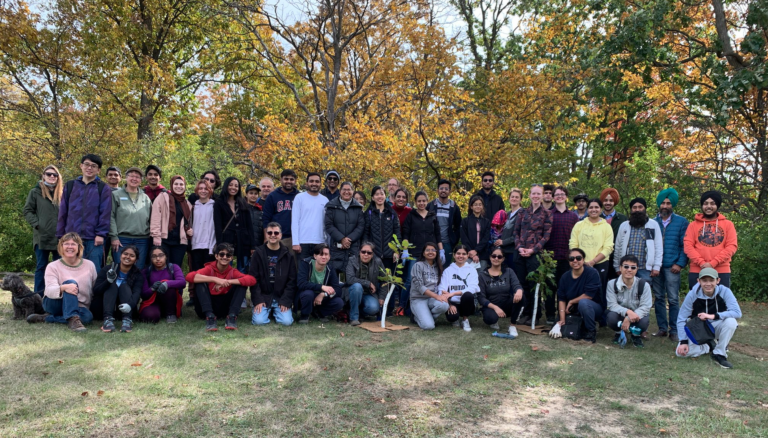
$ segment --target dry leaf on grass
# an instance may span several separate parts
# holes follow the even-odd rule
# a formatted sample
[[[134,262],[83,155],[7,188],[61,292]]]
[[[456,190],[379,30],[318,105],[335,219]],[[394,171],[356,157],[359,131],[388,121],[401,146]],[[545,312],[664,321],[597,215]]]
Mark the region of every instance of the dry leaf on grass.
[[[538,351],[539,349],[539,347],[537,346],[532,346],[532,351]]]
[[[129,365],[132,367],[137,367],[142,366],[142,363],[136,362]]]
[[[340,332],[341,337],[344,337],[345,335],[345,333],[344,332]]]
[[[104,391],[103,390],[99,390],[98,392],[97,390],[97,396],[100,397],[104,395]]]
[[[545,409],[541,409],[540,412],[543,414],[549,414],[549,410]]]
[[[90,394],[89,393],[88,391],[85,391],[81,393],[81,396],[86,397]]]
[[[59,365],[60,364],[63,364],[65,362],[62,360],[58,360]]]
[[[385,418],[390,420],[394,420],[398,418],[397,417],[396,415],[385,415]]]

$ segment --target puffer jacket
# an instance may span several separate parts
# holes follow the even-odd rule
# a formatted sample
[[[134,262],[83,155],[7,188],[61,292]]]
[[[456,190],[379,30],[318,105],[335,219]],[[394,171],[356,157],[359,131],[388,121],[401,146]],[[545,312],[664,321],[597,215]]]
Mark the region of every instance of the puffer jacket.
[[[407,239],[415,247],[408,251],[410,256],[417,259],[421,256],[426,243],[431,242],[437,244],[441,243],[441,233],[440,226],[435,213],[427,210],[427,215],[423,217],[414,209],[408,215],[403,223],[402,234],[403,239]]]
[[[361,284],[365,293],[370,293],[370,285],[373,284],[376,289],[376,297],[380,300],[385,300],[387,293],[386,288],[382,288],[380,281],[378,278],[382,273],[383,264],[380,258],[374,255],[369,263],[367,276],[361,279],[361,263],[359,252],[355,255],[352,255],[347,262],[346,269],[345,287],[343,291],[343,297],[346,302],[349,298],[347,288],[357,283]]]
[[[249,205],[249,210],[251,218],[252,226],[252,236],[255,243],[253,249],[262,246],[264,243],[264,236],[262,218],[263,213],[261,204],[257,204],[255,205]]]
[[[330,248],[331,260],[329,263],[338,271],[343,271],[350,256],[358,253],[365,226],[365,223],[362,206],[353,198],[349,206],[346,210],[342,206],[340,198],[336,198],[326,204],[325,221],[325,232],[330,236]],[[346,237],[353,241],[349,249],[342,249],[340,241]]]
[[[670,221],[666,228],[660,216],[655,218],[661,230],[663,241],[663,255],[662,268],[669,268],[676,264],[681,267],[685,267],[688,262],[688,258],[684,250],[684,242],[685,234],[689,224],[688,220],[683,217],[673,213]]]
[[[37,245],[40,250],[56,250],[58,242],[56,235],[56,231],[59,211],[59,206],[53,204],[53,202],[43,196],[41,182],[30,190],[23,211],[26,220],[33,229],[33,246]]]
[[[365,213],[364,217],[365,221],[364,236],[362,240],[369,241],[375,245],[374,251],[377,257],[384,259],[392,259],[394,252],[388,245],[393,239],[392,235],[396,235],[401,240],[400,223],[397,215],[386,203],[382,212],[374,207],[370,207]]]

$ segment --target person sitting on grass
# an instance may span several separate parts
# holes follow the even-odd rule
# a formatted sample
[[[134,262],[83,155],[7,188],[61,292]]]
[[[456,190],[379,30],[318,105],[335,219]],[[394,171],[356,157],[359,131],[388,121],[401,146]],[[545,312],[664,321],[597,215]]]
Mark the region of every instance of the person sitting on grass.
[[[183,302],[182,295],[186,282],[181,266],[168,262],[168,250],[163,246],[153,246],[150,250],[150,265],[141,272],[144,279],[141,295],[142,301],[139,311],[140,320],[156,324],[164,316],[168,324],[176,323],[181,314]]]
[[[559,326],[565,325],[566,315],[571,314],[580,314],[583,320],[583,324],[587,332],[581,338],[595,344],[596,340],[596,320],[603,312],[602,306],[595,301],[599,296],[601,288],[600,275],[596,269],[585,265],[585,252],[579,248],[572,248],[569,252],[568,259],[571,269],[562,276],[559,283],[557,293],[559,312]]]
[[[742,314],[738,302],[730,289],[720,284],[719,274],[714,268],[704,268],[699,272],[698,282],[686,296],[679,313],[677,323],[679,341],[676,351],[678,357],[697,357],[711,352],[711,358],[723,368],[729,369],[733,366],[727,359],[727,347],[738,325],[736,319],[741,318]],[[715,335],[715,342],[707,345],[690,344],[685,328],[689,318],[698,318],[704,321],[708,320],[714,329]]]
[[[131,332],[133,327],[133,313],[136,312],[144,280],[137,265],[138,258],[142,254],[136,245],[125,245],[119,255],[120,263],[113,263],[102,268],[98,275],[93,288],[93,295],[90,309],[95,319],[103,319],[102,332],[111,333],[115,331],[115,320],[114,316],[117,310],[122,320],[121,332],[126,333]]]
[[[454,247],[454,261],[442,274],[440,283],[438,288],[441,294],[448,296],[450,307],[446,315],[447,320],[457,327],[459,326],[459,318],[462,317],[461,326],[465,332],[471,331],[468,317],[475,313],[475,294],[479,292],[478,275],[476,269],[467,264],[468,254],[468,249],[465,245],[461,244]]]
[[[450,307],[447,294],[438,294],[438,287],[443,271],[443,267],[438,255],[438,245],[432,242],[427,242],[419,260],[413,267],[411,274],[412,280],[410,294],[412,317],[412,322],[416,323],[423,330],[434,330],[437,318],[448,311]]]
[[[358,254],[350,256],[346,266],[346,277],[345,281],[347,286],[348,300],[350,307],[350,326],[360,325],[360,310],[366,316],[373,316],[377,314],[386,297],[387,291],[382,286],[378,278],[382,274],[383,262],[374,254],[374,245],[369,242],[362,242]]]
[[[514,271],[505,265],[505,255],[502,247],[495,247],[490,254],[490,266],[479,274],[479,284],[480,290],[477,295],[477,300],[482,309],[483,321],[494,330],[499,330],[498,322],[500,318],[510,317],[509,335],[517,337],[518,333],[515,325],[517,318],[524,303],[523,298],[523,289]]]
[[[336,271],[329,266],[330,252],[327,244],[323,243],[313,246],[313,257],[304,259],[299,262],[297,285],[299,292],[295,301],[295,307],[301,314],[298,324],[307,324],[311,315],[316,311],[321,322],[327,322],[329,316],[334,314],[343,308],[344,302],[341,296],[341,286]]]
[[[205,331],[217,331],[217,319],[226,316],[225,330],[237,330],[237,318],[248,287],[255,285],[256,281],[251,275],[244,274],[234,268],[230,264],[234,255],[234,246],[228,243],[218,243],[215,249],[216,261],[206,263],[202,269],[190,272],[186,277],[187,282],[195,285],[195,311],[199,318],[206,318]]]
[[[89,260],[83,258],[84,244],[78,233],[71,232],[63,235],[59,240],[57,249],[62,258],[48,264],[45,271],[45,285],[43,303],[43,308],[48,315],[32,314],[28,316],[27,321],[31,323],[42,322],[67,324],[72,331],[79,332],[87,331],[83,324],[88,324],[93,320],[93,316],[89,308],[92,296],[92,288],[97,276],[95,265]]]
[[[650,283],[636,276],[639,268],[639,259],[633,255],[624,255],[619,262],[620,274],[618,278],[608,282],[606,294],[607,306],[607,314],[606,319],[608,327],[616,332],[613,342],[618,345],[622,331],[629,333],[631,325],[639,328],[639,333],[646,332],[649,325],[649,314],[652,303],[652,293]],[[641,335],[630,334],[634,346],[640,348],[644,347]]]
[[[269,222],[265,232],[267,243],[257,248],[252,257],[249,274],[256,279],[256,284],[251,287],[251,298],[253,306],[252,325],[265,325],[270,323],[269,316],[271,311],[276,323],[286,326],[293,325],[293,316],[291,310],[296,292],[297,269],[295,259],[286,246],[281,243],[282,236],[281,225],[277,222]]]

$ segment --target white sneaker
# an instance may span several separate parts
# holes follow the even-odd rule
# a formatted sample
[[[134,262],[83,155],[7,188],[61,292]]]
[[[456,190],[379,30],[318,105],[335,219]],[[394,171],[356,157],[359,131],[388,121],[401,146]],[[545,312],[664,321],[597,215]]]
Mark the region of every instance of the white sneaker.
[[[458,327],[456,328],[460,327],[460,322],[461,321],[457,320],[452,323],[453,328],[454,327]]]
[[[471,330],[471,328],[468,320],[462,320],[461,323],[462,329],[466,332],[470,332]]]
[[[515,326],[510,326],[508,331],[509,335],[517,337],[518,336],[518,332]]]
[[[496,323],[491,325],[490,324],[490,328],[493,330],[499,330],[500,328],[498,323]]]

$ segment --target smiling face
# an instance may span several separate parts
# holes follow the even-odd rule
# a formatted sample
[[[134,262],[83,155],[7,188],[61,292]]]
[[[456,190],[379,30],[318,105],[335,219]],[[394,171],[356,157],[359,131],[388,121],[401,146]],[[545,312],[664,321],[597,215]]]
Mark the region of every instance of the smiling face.
[[[198,195],[202,201],[207,201],[210,197],[211,194],[207,187],[205,183],[199,183],[197,187],[198,191]]]
[[[53,168],[46,168],[43,174],[43,178],[44,182],[50,185],[56,185],[58,181],[60,176],[59,175]]]
[[[308,178],[306,182],[307,184],[307,188],[308,192],[313,193],[315,194],[319,192],[321,188],[321,180],[319,176],[317,175],[313,175]]]
[[[373,253],[373,248],[369,245],[363,245],[360,249],[360,258],[363,263],[367,264],[372,260],[374,252]]]
[[[423,251],[423,255],[425,259],[426,260],[432,262],[437,259],[437,254],[438,252],[436,247],[432,245],[426,245]]]
[[[282,235],[279,227],[268,227],[265,232],[268,243],[274,246],[282,239]]]
[[[577,251],[571,251],[568,258],[571,269],[577,271],[582,269],[584,264],[584,259],[581,253]]]
[[[240,190],[240,186],[239,181],[235,180],[231,180],[227,188],[227,192],[230,196],[235,197]]]
[[[406,206],[407,202],[407,198],[404,192],[398,192],[395,196],[395,204],[398,208],[402,208]]]
[[[339,184],[339,179],[336,175],[332,174],[326,178],[326,185],[331,191],[335,191]]]
[[[249,204],[256,204],[259,198],[259,194],[257,190],[253,189],[255,190],[251,190],[246,193],[246,197]]]
[[[317,266],[321,267],[325,267],[327,264],[330,258],[330,253],[328,248],[323,248],[321,254],[314,254],[313,256],[315,260]]]
[[[150,187],[154,187],[158,185],[160,181],[160,175],[156,170],[152,169],[151,169],[146,173],[146,178],[147,182]]]
[[[131,191],[135,191],[140,185],[142,180],[141,175],[137,172],[133,171],[126,174],[126,185]]]
[[[479,217],[483,212],[484,208],[484,204],[482,200],[478,199],[471,206],[472,211],[474,215]]]
[[[714,216],[718,211],[718,208],[716,202],[710,198],[708,198],[703,203],[701,208],[704,215],[710,217]]]
[[[457,264],[457,265],[462,266],[466,262],[468,255],[467,251],[466,250],[462,248],[454,252],[454,259]]]
[[[373,194],[372,198],[374,202],[377,206],[383,206],[386,200],[386,195],[383,189],[379,189]]]
[[[717,279],[707,276],[706,276],[699,279],[698,280],[702,290],[707,296],[712,296],[714,293],[716,288],[720,281],[719,277]]]
[[[438,197],[442,200],[447,200],[449,197],[451,192],[451,188],[449,184],[441,184],[438,188]]]
[[[482,178],[482,186],[485,191],[490,191],[494,186],[494,177],[490,176],[491,175],[487,175],[483,177]]]
[[[621,274],[623,279],[626,280],[625,283],[632,280],[636,276],[638,265],[637,267],[637,263],[630,261],[626,261],[621,264],[620,269]]]
[[[288,175],[281,178],[281,182],[282,190],[285,192],[289,192],[293,190],[294,189],[296,180],[294,176]]]
[[[589,204],[588,209],[587,211],[590,218],[595,219],[599,218],[601,213],[601,208],[599,204],[595,202],[593,202]]]
[[[504,251],[499,248],[495,248],[491,254],[490,257],[490,261],[492,266],[496,268],[500,267],[504,261],[505,260],[505,256],[503,252]]]
[[[80,166],[82,172],[84,177],[91,179],[95,178],[98,174],[100,170],[99,164],[95,163],[88,159],[86,159]]]
[[[541,203],[543,195],[543,188],[539,186],[535,186],[531,188],[531,189],[529,197],[532,203],[537,205]]]
[[[425,210],[428,204],[428,199],[426,195],[422,194],[415,199],[415,203],[417,208],[417,210],[421,211]]]
[[[343,201],[348,202],[346,201],[351,201],[353,196],[353,190],[351,186],[345,184],[340,190],[340,196]]]
[[[559,204],[563,204],[567,202],[567,197],[566,193],[562,190],[560,189],[556,189],[554,193],[554,199],[555,203]]]
[[[615,201],[612,196],[613,195],[606,195],[605,199],[601,201],[603,202],[603,208],[606,213],[610,214],[613,210],[615,205]]]
[[[109,172],[108,170],[106,177],[107,183],[111,186],[116,187],[120,184],[121,180],[121,178],[120,173],[115,170],[110,170]]]
[[[266,199],[266,198],[274,189],[274,185],[271,179],[265,178],[259,182],[261,192],[260,193],[262,199]]]
[[[179,178],[174,181],[174,182],[172,186],[172,192],[178,195],[182,195],[185,193],[186,189],[186,185],[184,181],[180,178]]]
[[[515,191],[510,193],[509,200],[510,206],[514,209],[520,206],[521,202],[521,194]]]
[[[138,254],[131,248],[128,248],[123,250],[120,256],[120,261],[123,268],[129,268],[133,266],[138,258]]]
[[[78,257],[79,247],[78,243],[74,240],[67,240],[61,243],[62,248],[62,252],[61,256],[67,258],[72,259]]]

